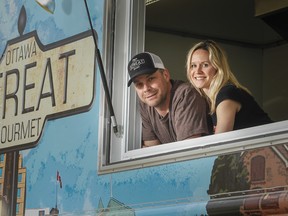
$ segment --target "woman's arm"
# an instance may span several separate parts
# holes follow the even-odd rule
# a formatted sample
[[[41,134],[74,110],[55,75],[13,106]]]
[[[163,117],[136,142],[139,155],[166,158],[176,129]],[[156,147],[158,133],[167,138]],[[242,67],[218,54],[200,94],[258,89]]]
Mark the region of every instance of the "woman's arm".
[[[216,109],[217,123],[215,130],[215,133],[219,133],[231,131],[233,130],[235,119],[236,113],[240,111],[241,107],[241,105],[240,103],[233,100],[228,100],[230,99],[222,101],[220,104],[219,103]]]

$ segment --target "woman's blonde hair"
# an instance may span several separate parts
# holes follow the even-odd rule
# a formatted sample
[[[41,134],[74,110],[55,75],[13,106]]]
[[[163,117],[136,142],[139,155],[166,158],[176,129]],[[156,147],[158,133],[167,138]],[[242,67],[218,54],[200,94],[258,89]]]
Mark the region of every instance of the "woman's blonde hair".
[[[206,97],[210,106],[210,113],[213,114],[216,110],[216,97],[222,87],[229,83],[234,85],[238,88],[240,88],[250,93],[248,89],[240,84],[232,72],[230,68],[226,54],[223,49],[214,42],[215,41],[207,40],[194,45],[189,51],[187,57],[186,67],[187,73],[187,77],[191,84],[198,90],[200,94]],[[195,51],[201,49],[208,51],[209,55],[209,60],[214,68],[216,69],[216,73],[210,85],[209,92],[207,96],[203,90],[196,87],[193,83],[192,79],[190,75],[192,56]]]

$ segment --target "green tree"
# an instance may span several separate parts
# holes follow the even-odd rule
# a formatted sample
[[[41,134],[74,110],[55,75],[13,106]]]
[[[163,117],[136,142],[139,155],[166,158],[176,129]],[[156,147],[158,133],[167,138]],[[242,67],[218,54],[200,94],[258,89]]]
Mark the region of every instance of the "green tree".
[[[225,155],[221,156],[218,156],[215,160],[212,171],[209,188],[210,189],[206,192],[210,195],[220,193],[225,193],[229,192],[246,190],[250,189],[250,183],[248,180],[248,176],[249,174],[247,168],[244,164],[240,153],[236,153],[234,154]]]

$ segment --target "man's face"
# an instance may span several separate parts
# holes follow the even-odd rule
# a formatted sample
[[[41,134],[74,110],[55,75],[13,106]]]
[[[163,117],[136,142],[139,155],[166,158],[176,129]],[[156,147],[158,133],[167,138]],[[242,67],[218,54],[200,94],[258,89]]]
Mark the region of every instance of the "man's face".
[[[167,108],[167,103],[169,107],[170,85],[171,87],[170,80],[170,75],[169,73],[166,69],[162,71],[158,70],[152,74],[147,74],[141,75],[135,78],[133,81],[136,91],[141,101],[152,107],[158,108],[161,109]]]

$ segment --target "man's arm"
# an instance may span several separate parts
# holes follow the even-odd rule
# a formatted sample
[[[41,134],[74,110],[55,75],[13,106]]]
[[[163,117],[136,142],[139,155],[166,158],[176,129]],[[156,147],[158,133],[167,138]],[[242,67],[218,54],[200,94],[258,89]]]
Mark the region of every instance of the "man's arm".
[[[197,138],[203,136],[203,134],[196,134],[194,135],[193,135],[187,138],[188,139]]]
[[[150,140],[148,141],[144,141],[143,143],[143,147],[149,147],[161,144],[159,140]]]

